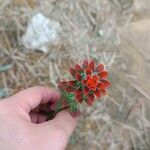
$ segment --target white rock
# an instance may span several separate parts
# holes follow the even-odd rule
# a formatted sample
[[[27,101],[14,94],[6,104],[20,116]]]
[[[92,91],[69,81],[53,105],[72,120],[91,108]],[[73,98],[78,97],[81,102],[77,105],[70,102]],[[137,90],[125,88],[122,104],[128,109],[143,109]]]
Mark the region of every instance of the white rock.
[[[58,39],[58,32],[61,30],[59,22],[57,22],[53,20],[51,20],[45,17],[42,13],[37,13],[39,14],[34,15],[30,22],[25,33],[24,34],[22,38],[22,44],[28,49],[37,49],[44,52],[48,52],[47,51],[46,45],[55,41]]]

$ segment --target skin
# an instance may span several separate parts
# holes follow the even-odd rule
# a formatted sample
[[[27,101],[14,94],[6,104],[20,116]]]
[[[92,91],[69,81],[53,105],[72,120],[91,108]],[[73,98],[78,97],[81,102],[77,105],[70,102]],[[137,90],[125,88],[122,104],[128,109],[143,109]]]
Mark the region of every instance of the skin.
[[[6,99],[0,101],[0,149],[3,150],[64,150],[66,147],[69,139],[75,127],[77,122],[77,118],[73,118],[67,111],[63,111],[57,114],[53,120],[47,121],[46,120],[47,117],[34,111],[40,104],[45,104],[49,102],[53,103],[55,101],[59,100],[60,96],[59,93],[47,87],[34,87],[22,91]]]

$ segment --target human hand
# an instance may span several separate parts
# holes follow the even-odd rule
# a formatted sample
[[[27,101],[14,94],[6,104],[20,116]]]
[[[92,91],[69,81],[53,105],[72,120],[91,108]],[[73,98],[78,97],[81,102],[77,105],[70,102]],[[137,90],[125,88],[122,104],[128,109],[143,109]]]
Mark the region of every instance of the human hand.
[[[57,92],[53,90],[46,87],[33,87],[20,92],[4,100],[0,100],[0,149],[3,150],[64,150],[68,142],[69,138],[73,131],[75,127],[77,122],[77,118],[73,118],[67,111],[63,111],[58,113],[53,120],[46,121],[46,116],[37,113],[32,111],[40,104],[44,104],[48,102],[54,103],[53,102],[58,100],[60,96]]]

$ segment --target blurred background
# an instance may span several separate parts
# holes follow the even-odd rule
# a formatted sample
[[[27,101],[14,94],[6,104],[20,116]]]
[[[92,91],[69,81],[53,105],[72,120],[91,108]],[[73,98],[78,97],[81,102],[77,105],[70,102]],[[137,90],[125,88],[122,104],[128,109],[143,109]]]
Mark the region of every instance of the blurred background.
[[[67,150],[150,150],[150,59],[150,0],[0,0],[0,98],[7,97],[21,90],[31,86],[40,85],[46,85],[52,87],[57,88],[57,81],[68,77],[68,68],[73,66],[76,62],[81,63],[84,58],[95,59],[96,62],[104,64],[109,73],[109,79],[113,85],[109,88],[107,96],[98,101],[91,107],[87,107],[84,103],[81,108],[83,112],[76,130],[71,138]]]

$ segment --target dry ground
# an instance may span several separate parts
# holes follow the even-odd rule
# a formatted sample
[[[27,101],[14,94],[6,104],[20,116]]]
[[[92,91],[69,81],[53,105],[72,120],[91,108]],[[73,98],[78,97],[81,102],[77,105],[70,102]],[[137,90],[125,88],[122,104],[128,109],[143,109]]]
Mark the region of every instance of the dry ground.
[[[107,96],[99,102],[95,103],[93,107],[82,106],[83,115],[74,134],[71,138],[67,150],[150,150],[150,65],[150,0],[42,0],[0,0],[0,64],[4,65],[9,64],[13,66],[7,71],[0,73],[0,89],[5,91],[4,96],[7,96],[27,87],[37,85],[46,85],[56,87],[57,80],[67,76],[67,69],[76,62],[80,62],[85,58],[93,58],[99,63],[104,63],[110,74],[109,77],[112,84]],[[59,22],[61,25],[62,30],[59,34],[59,39],[56,43],[48,44],[48,52],[44,53],[34,50],[26,49],[22,44],[20,40],[27,27],[29,21],[36,12],[41,12],[46,16]]]

